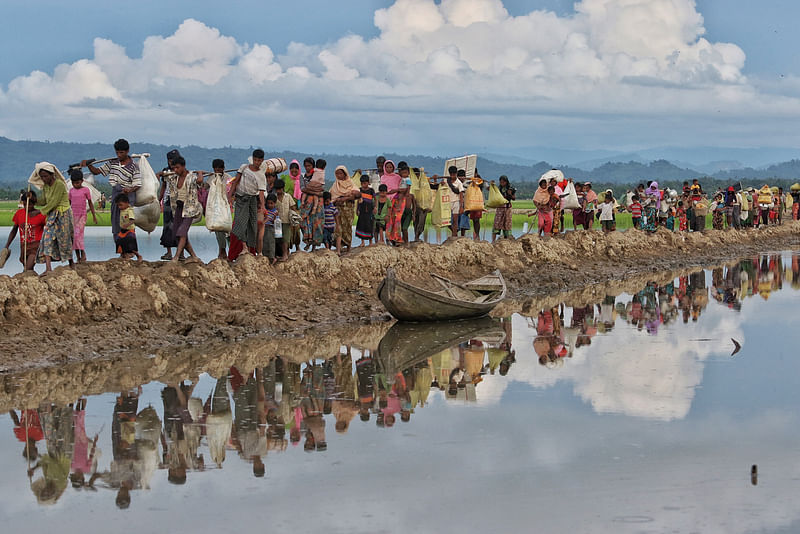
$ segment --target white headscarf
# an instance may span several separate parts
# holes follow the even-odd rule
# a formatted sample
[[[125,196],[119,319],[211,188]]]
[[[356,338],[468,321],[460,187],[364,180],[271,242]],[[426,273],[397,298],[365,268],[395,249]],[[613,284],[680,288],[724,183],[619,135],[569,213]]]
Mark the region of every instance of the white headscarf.
[[[39,171],[43,169],[53,173],[56,177],[61,179],[66,184],[66,180],[62,173],[52,164],[48,162],[40,162],[35,164],[35,168],[27,182],[42,190],[45,184],[39,175]]]

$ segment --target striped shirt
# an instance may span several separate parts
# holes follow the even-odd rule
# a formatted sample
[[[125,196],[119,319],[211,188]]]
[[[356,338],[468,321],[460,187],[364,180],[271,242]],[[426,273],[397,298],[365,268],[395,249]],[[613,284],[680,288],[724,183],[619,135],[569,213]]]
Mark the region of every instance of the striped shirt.
[[[642,207],[641,203],[637,202],[631,203],[630,210],[633,218],[640,218],[642,215]]]
[[[266,226],[274,226],[275,220],[278,215],[278,210],[274,208],[272,209],[265,209],[265,216],[264,221]]]
[[[142,186],[142,177],[138,166],[132,159],[126,164],[122,166],[117,158],[102,165],[99,169],[102,175],[108,177],[109,186],[119,186],[125,188],[137,188]]]
[[[335,218],[339,211],[334,204],[330,203],[324,207],[324,223],[323,228],[328,229],[335,229]]]

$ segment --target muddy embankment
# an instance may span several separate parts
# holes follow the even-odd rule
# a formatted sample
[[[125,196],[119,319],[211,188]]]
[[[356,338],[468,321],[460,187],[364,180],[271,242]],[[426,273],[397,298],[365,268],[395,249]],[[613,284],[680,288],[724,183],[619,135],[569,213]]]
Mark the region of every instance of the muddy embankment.
[[[231,366],[246,370],[266,366],[275,355],[299,363],[311,359],[326,360],[340,352],[342,345],[374,351],[394,322],[388,321],[374,321],[369,323],[353,323],[328,327],[311,328],[299,334],[277,336],[257,335],[235,343],[216,341],[201,344],[159,348],[150,354],[139,351],[127,351],[108,356],[73,362],[65,365],[37,367],[0,374],[0,413],[12,409],[38,407],[42,402],[69,403],[82,396],[123,391],[154,380],[172,384],[186,379],[195,380],[203,371],[215,377],[225,376]],[[698,270],[692,267],[675,270],[641,273],[552,294],[522,296],[506,299],[492,314],[499,317],[515,314],[534,317],[542,310],[564,303],[570,306],[596,305],[606,296],[638,292],[650,281],[660,285]]]
[[[302,358],[317,354],[316,348],[349,340],[325,333],[343,326],[386,320],[386,313],[374,293],[388,266],[394,266],[406,279],[429,282],[430,271],[462,280],[500,268],[509,282],[510,300],[501,310],[519,311],[524,301],[573,289],[590,293],[607,291],[591,284],[625,281],[635,275],[708,264],[763,251],[800,247],[800,223],[749,231],[710,231],[700,234],[658,232],[653,236],[635,230],[604,235],[598,232],[573,232],[558,238],[524,237],[492,244],[460,238],[440,246],[421,243],[401,248],[382,246],[359,249],[340,258],[328,251],[294,254],[288,262],[272,267],[265,259],[246,256],[233,265],[218,259],[205,266],[147,262],[140,264],[119,260],[80,265],[74,270],[62,266],[46,278],[28,274],[0,278],[0,372],[7,374],[43,366],[154,355],[167,359],[183,351],[209,355],[247,351],[276,354],[274,347],[244,349],[246,339],[257,346],[266,339],[284,340],[280,346],[297,346]]]

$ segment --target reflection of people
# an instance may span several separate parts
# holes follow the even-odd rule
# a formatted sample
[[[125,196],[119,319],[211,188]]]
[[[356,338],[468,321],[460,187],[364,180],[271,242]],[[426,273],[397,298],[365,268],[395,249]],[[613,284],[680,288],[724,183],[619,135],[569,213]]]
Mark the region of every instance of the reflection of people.
[[[211,458],[218,468],[222,467],[225,457],[227,443],[231,435],[231,427],[233,420],[230,403],[230,399],[227,387],[227,376],[223,376],[217,380],[213,391],[209,396],[205,406],[206,420],[206,434]]]
[[[28,473],[31,477],[39,467],[42,471],[42,477],[31,483],[31,489],[36,496],[39,504],[54,504],[60,497],[66,488],[69,475],[74,441],[72,414],[72,408],[67,406],[61,407],[54,405],[50,405],[40,410],[40,417],[47,447],[47,453],[40,457],[38,462]]]
[[[368,421],[370,417],[370,410],[375,399],[375,384],[374,382],[376,369],[374,360],[367,350],[356,362],[357,389],[358,393],[360,408],[360,417],[362,421]]]
[[[266,416],[263,412],[264,396],[260,368],[250,372],[245,379],[236,367],[231,367],[231,383],[235,408],[234,423],[232,430],[232,440],[241,458],[253,464],[253,476],[262,478],[265,474],[265,466],[262,459],[267,453],[266,428]]]
[[[71,467],[70,479],[73,487],[77,489],[86,485],[85,475],[90,475],[90,478],[96,471],[96,446],[98,438],[96,434],[91,443],[91,448],[85,427],[86,399],[82,398],[77,401],[74,407],[73,416],[74,438],[74,448]]]
[[[8,411],[14,424],[14,433],[16,438],[24,444],[22,452],[23,457],[31,461],[35,461],[38,456],[38,451],[35,443],[44,439],[44,435],[37,410],[33,409],[20,410],[19,416],[14,410]]]

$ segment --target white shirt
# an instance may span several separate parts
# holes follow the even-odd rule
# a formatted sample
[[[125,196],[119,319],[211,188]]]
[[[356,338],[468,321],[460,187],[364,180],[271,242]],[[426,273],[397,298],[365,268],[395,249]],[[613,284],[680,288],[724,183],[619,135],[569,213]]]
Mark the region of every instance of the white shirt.
[[[251,171],[249,164],[243,164],[237,172],[242,174],[242,178],[237,187],[236,193],[243,195],[258,195],[259,191],[266,191],[267,185],[266,175],[260,171]]]
[[[609,202],[605,202],[598,205],[601,213],[600,217],[600,221],[609,221],[613,220],[614,204]]]

